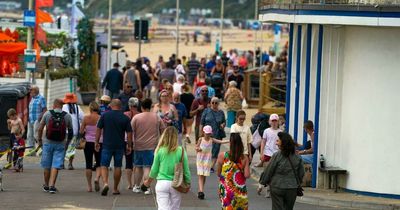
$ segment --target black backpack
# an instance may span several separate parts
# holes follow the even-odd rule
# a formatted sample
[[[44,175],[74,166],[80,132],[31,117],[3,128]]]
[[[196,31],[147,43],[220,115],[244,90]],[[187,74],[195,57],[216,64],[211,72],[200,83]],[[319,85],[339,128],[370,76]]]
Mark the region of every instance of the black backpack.
[[[139,69],[139,70],[141,81],[141,83],[142,89],[149,84],[151,79],[150,78],[147,72],[142,68]]]
[[[270,127],[269,120],[269,118],[266,118],[264,119],[260,122],[258,127],[258,131],[261,137],[262,137],[265,130]]]
[[[46,135],[47,139],[55,141],[64,141],[66,136],[66,123],[64,119],[67,113],[63,111],[60,113],[53,110],[50,110],[51,117],[50,118],[48,122],[47,127]]]

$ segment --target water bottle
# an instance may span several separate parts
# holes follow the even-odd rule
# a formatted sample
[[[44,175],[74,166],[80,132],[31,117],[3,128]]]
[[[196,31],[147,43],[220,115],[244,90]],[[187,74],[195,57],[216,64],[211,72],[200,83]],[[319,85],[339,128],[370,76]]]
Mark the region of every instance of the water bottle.
[[[322,153],[320,156],[320,166],[321,168],[325,168],[325,159]]]

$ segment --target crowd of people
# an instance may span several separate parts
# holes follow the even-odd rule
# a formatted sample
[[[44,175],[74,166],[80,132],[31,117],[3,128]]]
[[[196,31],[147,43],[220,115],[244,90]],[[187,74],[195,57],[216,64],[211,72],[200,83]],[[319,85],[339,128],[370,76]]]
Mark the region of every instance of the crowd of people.
[[[303,160],[299,155],[304,155],[309,160],[312,153],[312,140],[309,146],[297,145],[289,134],[285,133],[284,119],[276,114],[267,115],[260,112],[252,117],[252,126],[245,125],[246,113],[242,108],[243,95],[241,91],[243,79],[243,72],[247,67],[241,56],[235,56],[234,52],[223,52],[221,56],[214,55],[210,61],[197,60],[194,52],[189,60],[175,58],[173,54],[167,63],[160,57],[154,68],[146,57],[137,59],[135,63],[129,61],[123,71],[118,70],[119,64],[114,64],[114,69],[108,71],[102,85],[108,90],[97,102],[93,101],[89,106],[90,112],[85,114],[77,103],[77,96],[69,92],[63,99],[56,99],[53,103],[53,109],[47,111],[46,102],[35,85],[31,90],[32,100],[29,106],[29,121],[27,141],[27,148],[33,148],[28,154],[35,154],[35,141],[43,149],[41,164],[44,170],[44,180],[43,191],[57,193],[56,181],[59,170],[65,168],[74,169],[73,162],[76,149],[83,146],[86,165],[87,192],[95,191],[106,197],[111,189],[113,195],[120,195],[119,186],[122,174],[123,159],[125,158],[125,168],[128,188],[135,193],[153,194],[150,184],[157,179],[155,190],[159,209],[180,209],[181,195],[174,186],[175,165],[182,163],[184,182],[190,185],[191,179],[186,147],[193,142],[195,147],[196,165],[198,181],[198,198],[202,200],[206,198],[204,188],[207,177],[214,173],[219,177],[219,195],[223,209],[248,209],[246,180],[250,175],[250,164],[254,161],[259,167],[268,164],[260,180],[259,193],[265,188],[267,197],[272,196],[273,209],[292,209],[296,197],[294,193],[304,175]],[[20,123],[11,110],[9,127],[17,139],[23,128],[17,128]],[[312,122],[306,122],[305,129],[313,141]],[[113,165],[114,180],[112,189],[109,185],[109,169]],[[221,144],[229,144],[228,152],[220,152]],[[260,152],[260,163],[252,158],[257,150]],[[157,102],[152,100],[150,95],[157,92]],[[220,105],[224,100],[227,114],[222,110]],[[193,123],[195,138],[191,140]],[[225,127],[230,128],[230,133],[225,133]],[[64,167],[64,160],[68,160],[68,166]]]

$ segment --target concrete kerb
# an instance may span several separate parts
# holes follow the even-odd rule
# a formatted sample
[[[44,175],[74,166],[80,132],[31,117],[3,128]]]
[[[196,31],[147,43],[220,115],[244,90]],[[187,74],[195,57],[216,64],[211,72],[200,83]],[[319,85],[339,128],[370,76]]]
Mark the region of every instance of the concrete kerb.
[[[304,196],[297,198],[296,202],[309,204],[323,206],[351,208],[360,209],[383,210],[400,210],[400,205],[396,204],[388,203],[380,203],[372,201],[368,201],[348,200],[340,199],[330,196],[327,194],[321,193],[320,195],[316,196],[309,195],[307,192],[311,192],[313,190],[305,188]],[[252,166],[251,171],[253,179],[258,180],[261,175],[263,168],[259,168]]]

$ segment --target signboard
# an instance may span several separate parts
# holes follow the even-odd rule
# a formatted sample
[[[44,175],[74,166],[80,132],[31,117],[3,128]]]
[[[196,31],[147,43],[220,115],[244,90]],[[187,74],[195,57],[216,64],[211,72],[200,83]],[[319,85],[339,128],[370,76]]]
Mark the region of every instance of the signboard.
[[[31,71],[35,71],[36,69],[36,50],[31,50],[25,49],[24,58],[25,66],[26,70]]]
[[[24,12],[23,25],[27,27],[34,27],[36,22],[36,16],[35,11],[31,10],[24,10]]]

